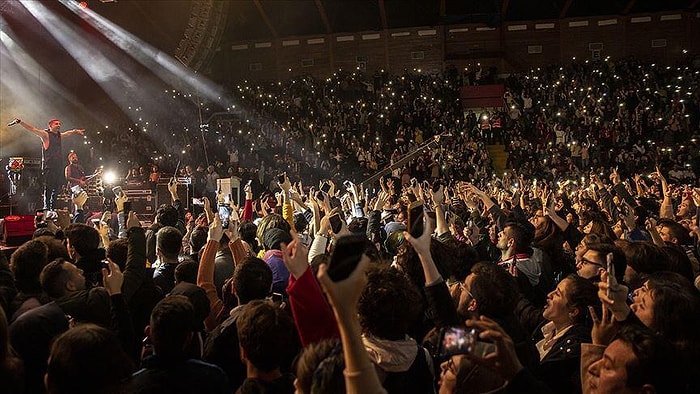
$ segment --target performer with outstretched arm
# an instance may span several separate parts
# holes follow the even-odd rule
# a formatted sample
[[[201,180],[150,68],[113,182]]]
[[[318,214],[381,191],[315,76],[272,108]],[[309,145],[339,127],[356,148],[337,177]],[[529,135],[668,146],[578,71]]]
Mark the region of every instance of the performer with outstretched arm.
[[[44,192],[44,208],[52,210],[55,208],[56,197],[61,186],[65,181],[64,172],[63,157],[61,142],[61,138],[67,136],[77,134],[84,135],[84,129],[73,129],[60,133],[61,123],[59,119],[53,119],[48,122],[48,128],[43,130],[37,128],[19,119],[15,119],[11,124],[20,124],[27,130],[38,136],[42,141],[42,167],[45,185]]]

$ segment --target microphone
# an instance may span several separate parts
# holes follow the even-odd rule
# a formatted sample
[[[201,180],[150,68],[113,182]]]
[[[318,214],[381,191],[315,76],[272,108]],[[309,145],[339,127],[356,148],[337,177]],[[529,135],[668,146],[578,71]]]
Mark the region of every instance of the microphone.
[[[15,119],[8,123],[7,126],[10,127],[15,125],[21,122],[21,120],[17,118],[15,118]]]

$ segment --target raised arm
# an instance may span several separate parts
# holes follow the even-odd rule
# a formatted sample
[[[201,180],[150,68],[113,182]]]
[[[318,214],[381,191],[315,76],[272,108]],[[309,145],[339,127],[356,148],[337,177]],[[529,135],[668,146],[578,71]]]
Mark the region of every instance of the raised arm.
[[[197,286],[201,287],[205,292],[210,303],[211,309],[209,316],[205,320],[205,328],[209,331],[216,327],[216,319],[223,307],[223,302],[219,297],[214,284],[214,265],[216,253],[219,249],[219,243],[223,234],[223,228],[220,220],[218,214],[214,214],[214,217],[209,226],[208,240],[201,257],[198,271],[197,282]]]
[[[42,141],[46,148],[46,145],[48,141],[48,134],[45,130],[39,129],[28,123],[19,119],[16,119],[20,125],[37,136],[42,139]]]

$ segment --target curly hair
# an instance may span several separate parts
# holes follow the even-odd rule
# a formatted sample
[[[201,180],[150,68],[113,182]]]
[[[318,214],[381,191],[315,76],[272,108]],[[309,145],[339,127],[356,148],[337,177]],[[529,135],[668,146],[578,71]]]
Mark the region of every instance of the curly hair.
[[[519,294],[517,288],[514,278],[505,270],[493,264],[479,262],[473,266],[471,271],[474,275],[474,279],[471,283],[470,292],[478,304],[479,313],[492,318],[502,318],[512,314],[519,298]]]
[[[588,280],[575,274],[571,274],[562,280],[569,280],[568,292],[567,293],[568,297],[567,304],[570,307],[577,308],[579,312],[574,319],[574,323],[579,324],[585,324],[590,326],[592,322],[589,317],[588,307],[593,306],[598,313],[601,308],[601,303],[598,297],[598,287]]]
[[[358,304],[358,311],[363,331],[379,338],[391,340],[399,340],[404,338],[410,326],[418,319],[421,309],[422,300],[420,291],[408,278],[404,273],[392,268],[376,268],[367,273],[368,282],[360,297]]]

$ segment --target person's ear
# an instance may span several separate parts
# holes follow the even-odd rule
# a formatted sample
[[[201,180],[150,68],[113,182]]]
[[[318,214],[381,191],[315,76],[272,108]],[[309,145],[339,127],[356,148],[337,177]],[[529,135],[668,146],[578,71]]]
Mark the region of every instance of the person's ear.
[[[144,329],[144,334],[147,338],[151,339],[151,330],[150,325],[147,325]]]
[[[575,307],[570,309],[569,314],[568,312],[569,317],[572,321],[579,315],[580,311],[578,307]]]
[[[472,299],[469,303],[468,307],[468,311],[473,312],[474,312],[477,310],[478,306],[478,302],[474,299]]]

